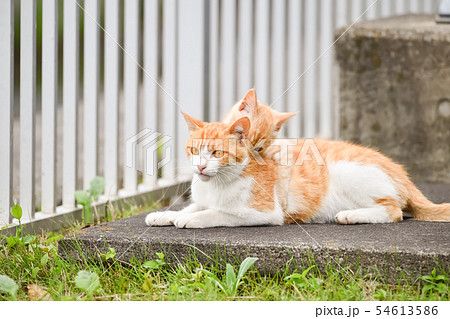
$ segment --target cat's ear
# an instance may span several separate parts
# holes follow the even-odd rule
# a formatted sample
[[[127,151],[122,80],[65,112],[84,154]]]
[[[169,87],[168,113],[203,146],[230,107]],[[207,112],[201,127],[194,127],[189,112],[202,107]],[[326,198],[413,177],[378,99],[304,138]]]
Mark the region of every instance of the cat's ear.
[[[281,128],[282,124],[288,120],[290,118],[298,114],[296,113],[298,112],[292,113],[283,113],[272,110],[272,112],[274,119],[275,131],[279,131]]]
[[[180,111],[184,117],[187,125],[190,132],[192,132],[198,129],[198,128],[202,128],[205,124],[205,123],[201,121],[190,116],[182,111]]]
[[[251,120],[253,120],[254,116],[256,113],[257,103],[256,92],[254,88],[252,88],[252,89],[248,91],[244,97],[239,103],[238,109],[242,116],[246,116]]]
[[[242,117],[236,121],[227,129],[230,134],[234,134],[238,136],[239,139],[243,139],[248,133],[251,125],[250,120],[248,117]]]

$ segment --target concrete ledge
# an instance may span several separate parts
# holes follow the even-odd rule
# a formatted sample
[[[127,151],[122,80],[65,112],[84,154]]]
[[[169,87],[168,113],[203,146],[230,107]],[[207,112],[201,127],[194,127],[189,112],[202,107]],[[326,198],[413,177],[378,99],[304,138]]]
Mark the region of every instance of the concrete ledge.
[[[67,257],[80,258],[80,248],[84,255],[98,258],[98,254],[106,252],[109,247],[114,247],[120,260],[127,261],[134,257],[142,261],[155,258],[154,252],[164,252],[170,261],[181,261],[193,254],[204,263],[211,262],[207,256],[215,256],[222,261],[232,261],[241,260],[250,255],[260,259],[255,265],[261,272],[272,273],[283,270],[291,260],[298,266],[306,265],[314,261],[322,269],[331,264],[343,266],[347,265],[353,270],[359,268],[394,282],[402,276],[414,280],[424,273],[428,273],[438,265],[450,272],[450,223],[436,223],[407,220],[394,224],[356,225],[315,224],[287,225],[276,227],[255,227],[196,229],[178,229],[174,227],[147,227],[144,221],[146,213],[129,218],[81,230],[75,238],[65,238],[60,243],[60,252]],[[448,197],[450,185],[428,185],[426,194],[434,199]]]

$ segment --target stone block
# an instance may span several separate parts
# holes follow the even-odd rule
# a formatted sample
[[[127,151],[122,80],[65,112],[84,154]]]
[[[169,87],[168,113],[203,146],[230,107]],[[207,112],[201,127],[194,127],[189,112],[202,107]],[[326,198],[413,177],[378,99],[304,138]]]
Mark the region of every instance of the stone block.
[[[373,147],[379,150],[405,166],[415,182],[435,182],[450,183],[450,24],[436,24],[433,15],[407,15],[358,23],[348,30],[336,44],[336,58],[339,65],[339,75],[340,131],[342,139]],[[336,31],[336,38],[345,32],[345,27]]]

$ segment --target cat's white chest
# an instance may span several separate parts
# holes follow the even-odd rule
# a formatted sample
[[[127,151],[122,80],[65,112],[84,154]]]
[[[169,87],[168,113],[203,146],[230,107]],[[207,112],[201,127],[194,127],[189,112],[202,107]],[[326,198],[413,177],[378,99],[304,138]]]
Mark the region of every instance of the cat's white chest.
[[[226,184],[219,184],[211,181],[205,182],[201,181],[197,176],[194,176],[191,189],[192,189],[192,200],[199,205],[208,208],[219,209],[217,210],[235,212],[240,210],[244,207],[251,197],[251,188],[252,180],[249,178],[239,178],[232,183]]]

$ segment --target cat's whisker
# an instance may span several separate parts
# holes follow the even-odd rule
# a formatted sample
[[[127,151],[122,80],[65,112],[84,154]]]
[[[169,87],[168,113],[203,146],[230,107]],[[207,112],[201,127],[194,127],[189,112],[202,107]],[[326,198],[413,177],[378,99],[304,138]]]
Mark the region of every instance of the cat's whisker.
[[[228,179],[231,184],[232,181],[230,176],[228,175],[230,174],[223,173],[223,174],[227,179],[228,177]]]
[[[217,174],[216,177],[217,181],[216,179],[215,182],[219,182],[219,184],[225,185],[225,183],[222,178],[220,174]]]

